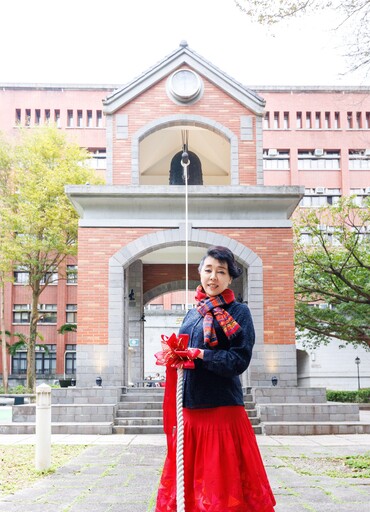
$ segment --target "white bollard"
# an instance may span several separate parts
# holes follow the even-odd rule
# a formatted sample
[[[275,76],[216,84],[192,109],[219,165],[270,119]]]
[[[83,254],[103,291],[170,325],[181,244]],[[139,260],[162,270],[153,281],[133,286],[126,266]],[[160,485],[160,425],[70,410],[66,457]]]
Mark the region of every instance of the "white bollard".
[[[36,441],[35,464],[36,470],[47,470],[51,465],[51,387],[46,384],[41,384],[36,389]]]

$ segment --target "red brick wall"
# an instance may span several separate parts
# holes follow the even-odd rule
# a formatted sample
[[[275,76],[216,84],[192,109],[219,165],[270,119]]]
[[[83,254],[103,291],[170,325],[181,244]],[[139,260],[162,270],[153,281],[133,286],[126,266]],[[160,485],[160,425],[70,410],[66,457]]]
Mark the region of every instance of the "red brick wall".
[[[241,230],[212,229],[212,231],[236,240],[253,250],[263,261],[264,311],[264,334],[265,344],[295,344],[294,317],[293,259],[292,231],[288,228],[250,229]],[[78,335],[78,342],[103,344],[108,342],[108,262],[110,257],[122,247],[142,236],[155,231],[154,229],[140,229],[128,230],[123,228],[111,229],[106,228],[102,229],[82,228],[80,232],[79,240]],[[185,278],[184,265],[144,265],[144,292],[162,283]],[[198,278],[196,265],[191,265],[189,278]]]
[[[143,268],[143,294],[164,283],[180,280],[186,280],[186,270],[184,264],[145,264]],[[199,280],[198,265],[189,265],[188,271],[190,280]]]
[[[263,265],[264,322],[264,342],[268,344],[295,344],[294,295],[293,272],[293,253],[292,232],[290,228],[270,228],[265,229],[226,230],[208,229],[211,231],[225,235],[236,240],[251,249],[262,259]]]
[[[108,342],[108,287],[109,261],[110,257],[127,244],[158,229],[94,228],[81,228],[79,232],[78,278],[79,282],[78,287],[78,331],[77,335],[78,343],[104,344]]]

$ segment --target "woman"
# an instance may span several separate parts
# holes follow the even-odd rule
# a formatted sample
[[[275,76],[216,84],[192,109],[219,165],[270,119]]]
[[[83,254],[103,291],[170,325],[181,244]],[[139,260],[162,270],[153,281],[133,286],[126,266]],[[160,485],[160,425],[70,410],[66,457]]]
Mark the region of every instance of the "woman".
[[[199,271],[201,283],[196,292],[197,307],[188,312],[180,329],[180,334],[189,334],[188,355],[194,360],[195,368],[184,370],[183,391],[184,449],[185,512],[273,512],[275,503],[252,428],[244,408],[243,394],[239,376],[248,368],[251,358],[255,337],[252,319],[247,305],[236,302],[233,292],[228,288],[234,278],[238,278],[243,271],[237,267],[232,251],[224,247],[210,247],[199,265]],[[176,462],[175,445],[169,445],[157,497],[156,512],[176,512]]]

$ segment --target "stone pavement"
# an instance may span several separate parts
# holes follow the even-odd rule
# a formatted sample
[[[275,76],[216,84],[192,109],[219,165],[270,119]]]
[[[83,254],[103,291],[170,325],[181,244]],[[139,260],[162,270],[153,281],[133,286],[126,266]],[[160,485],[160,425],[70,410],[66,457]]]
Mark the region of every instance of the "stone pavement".
[[[102,436],[52,435],[52,443],[69,444],[86,444],[87,448],[75,458],[51,475],[40,480],[30,488],[0,498],[0,512],[153,512],[157,488],[166,448],[164,435],[116,435]],[[370,434],[354,435],[308,436],[256,436],[277,503],[276,512],[368,512],[370,508],[370,479],[347,477],[344,466],[328,459],[370,452]],[[35,435],[0,435],[0,453],[2,445],[35,444]],[[333,476],[323,474],[331,467],[335,472]]]

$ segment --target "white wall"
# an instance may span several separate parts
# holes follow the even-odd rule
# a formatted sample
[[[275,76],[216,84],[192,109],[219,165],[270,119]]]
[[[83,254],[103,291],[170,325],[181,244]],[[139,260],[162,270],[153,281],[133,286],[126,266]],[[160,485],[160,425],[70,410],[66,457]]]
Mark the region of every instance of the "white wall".
[[[157,373],[161,375],[165,375],[165,367],[156,365],[155,353],[161,351],[161,335],[163,334],[169,337],[174,332],[177,334],[185,313],[180,311],[169,312],[145,310],[144,339],[144,378],[150,375],[153,376]]]
[[[341,343],[337,340],[332,340],[330,344],[323,346],[314,350],[304,350],[301,344],[297,344],[298,376],[298,385],[306,387],[325,387],[332,390],[358,390],[358,381],[357,366],[355,363],[356,356],[360,358],[361,362],[359,366],[360,384],[361,388],[370,387],[370,351],[366,351],[363,347],[355,349],[354,347],[339,348]]]

